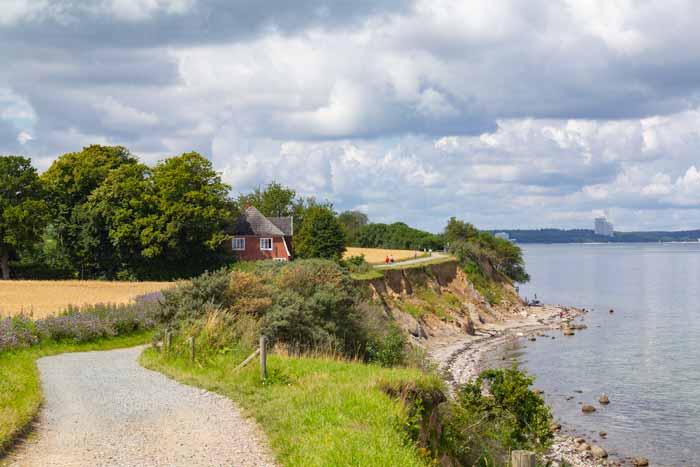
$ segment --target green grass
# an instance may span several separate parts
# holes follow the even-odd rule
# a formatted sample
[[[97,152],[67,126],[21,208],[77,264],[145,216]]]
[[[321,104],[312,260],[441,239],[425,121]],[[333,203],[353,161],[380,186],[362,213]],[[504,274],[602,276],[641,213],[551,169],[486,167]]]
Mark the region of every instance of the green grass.
[[[151,335],[150,331],[122,337],[103,339],[97,342],[81,344],[61,343],[47,343],[35,347],[13,351],[0,352],[0,456],[9,448],[17,437],[25,433],[31,422],[37,414],[41,406],[43,399],[38,370],[35,362],[38,358],[61,353],[97,350],[107,350],[116,348],[129,347],[149,342]]]
[[[361,273],[351,273],[351,277],[356,280],[369,280],[383,278],[384,276],[382,270],[373,269],[369,271]]]
[[[407,414],[403,403],[389,397],[377,386],[392,383],[415,382],[423,387],[441,386],[439,378],[426,375],[415,369],[387,369],[378,366],[327,358],[268,356],[268,378],[263,384],[257,364],[252,364],[235,374],[231,371],[244,356],[219,356],[204,366],[192,365],[185,359],[166,356],[150,348],[141,357],[141,363],[148,368],[161,372],[181,382],[217,392],[237,402],[247,414],[253,417],[267,434],[271,449],[280,464],[288,466],[425,466],[429,460],[421,457],[406,432]]]

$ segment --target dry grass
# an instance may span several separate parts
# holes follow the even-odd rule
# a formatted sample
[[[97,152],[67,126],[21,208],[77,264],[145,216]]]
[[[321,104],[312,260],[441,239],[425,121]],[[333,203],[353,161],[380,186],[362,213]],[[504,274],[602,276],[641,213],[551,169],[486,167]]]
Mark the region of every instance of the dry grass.
[[[124,304],[133,301],[137,296],[158,291],[173,285],[167,282],[118,282],[96,281],[0,281],[0,315],[12,315],[22,313],[29,314],[35,318],[39,318],[62,311],[70,305],[76,306],[91,305],[99,303],[107,303]]]
[[[412,259],[416,256],[420,257],[425,254],[421,251],[405,250],[383,249],[348,247],[344,255],[345,258],[355,256],[364,255],[366,262],[373,264],[380,264],[385,262],[385,258],[389,255],[393,255],[396,262],[397,261]]]

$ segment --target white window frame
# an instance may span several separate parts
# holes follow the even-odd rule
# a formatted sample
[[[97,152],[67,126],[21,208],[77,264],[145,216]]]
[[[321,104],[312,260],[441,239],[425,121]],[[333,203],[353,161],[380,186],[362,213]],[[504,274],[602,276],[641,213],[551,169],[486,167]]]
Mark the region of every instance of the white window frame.
[[[232,239],[232,250],[235,251],[243,251],[245,250],[246,242],[246,238],[236,237]],[[236,247],[238,241],[242,243],[242,247]]]
[[[260,250],[263,251],[272,251],[273,249],[274,241],[273,243],[273,238],[260,238]],[[270,247],[268,248],[264,247],[264,241],[266,244],[268,240],[269,242]]]

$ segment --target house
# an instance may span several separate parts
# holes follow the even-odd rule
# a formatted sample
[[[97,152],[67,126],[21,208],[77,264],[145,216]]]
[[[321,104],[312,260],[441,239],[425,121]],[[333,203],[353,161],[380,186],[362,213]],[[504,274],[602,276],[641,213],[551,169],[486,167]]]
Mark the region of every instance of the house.
[[[291,260],[293,253],[293,217],[266,217],[257,209],[251,206],[247,208],[235,224],[225,231],[232,238],[225,242],[225,248],[239,259],[244,260],[258,260],[271,259],[283,261]]]

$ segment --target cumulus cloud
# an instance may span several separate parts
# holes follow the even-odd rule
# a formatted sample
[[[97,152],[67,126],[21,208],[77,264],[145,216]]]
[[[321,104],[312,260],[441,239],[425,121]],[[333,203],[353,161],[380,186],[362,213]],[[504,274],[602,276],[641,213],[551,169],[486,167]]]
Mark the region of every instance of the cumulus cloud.
[[[44,170],[57,155],[91,143],[124,144],[148,162],[193,149],[210,156],[237,192],[277,179],[305,193],[332,200],[340,208],[360,208],[379,221],[403,220],[438,231],[448,216],[458,215],[485,227],[588,226],[596,212],[607,211],[620,228],[672,228],[699,225],[697,152],[700,148],[700,45],[700,8],[695,1],[570,0],[517,2],[506,0],[423,0],[258,2],[213,0],[102,0],[95,2],[7,0],[0,12],[0,51],[6,64],[0,71],[0,151],[30,154]]]

